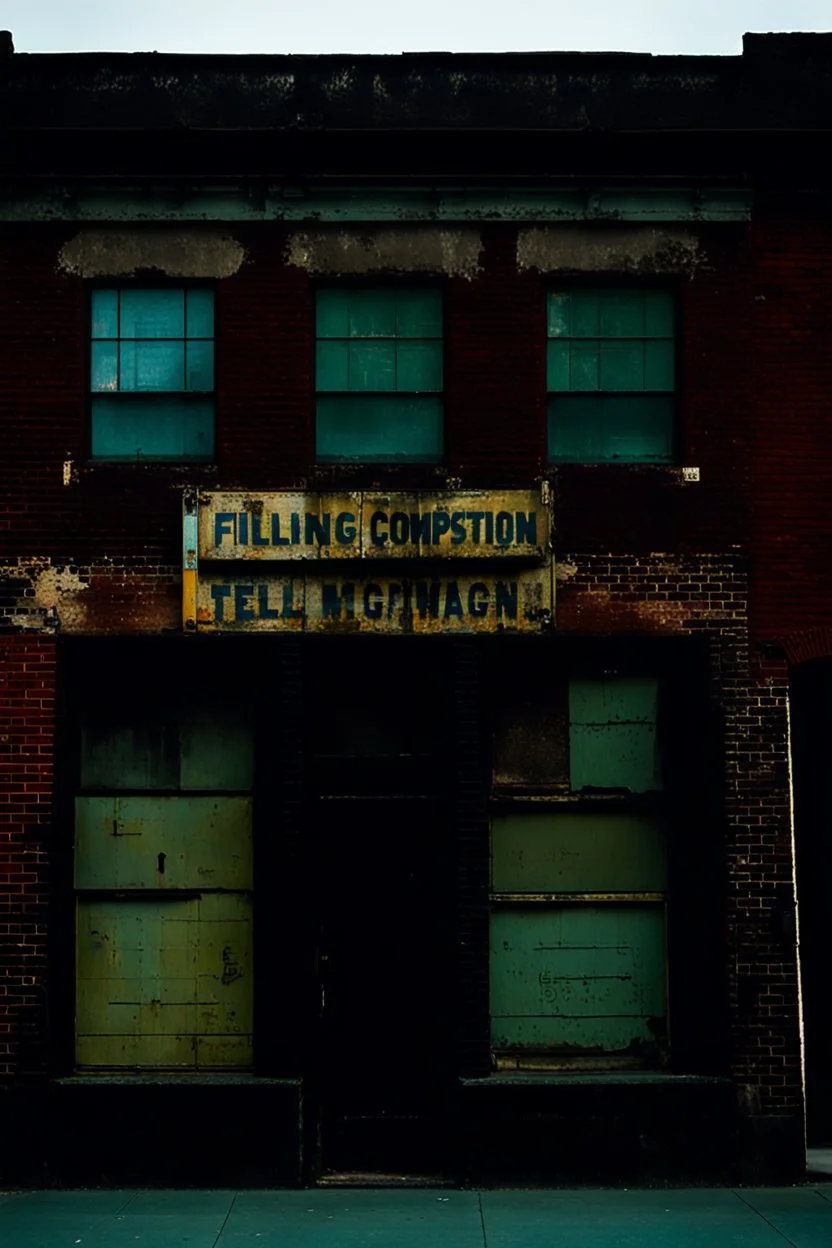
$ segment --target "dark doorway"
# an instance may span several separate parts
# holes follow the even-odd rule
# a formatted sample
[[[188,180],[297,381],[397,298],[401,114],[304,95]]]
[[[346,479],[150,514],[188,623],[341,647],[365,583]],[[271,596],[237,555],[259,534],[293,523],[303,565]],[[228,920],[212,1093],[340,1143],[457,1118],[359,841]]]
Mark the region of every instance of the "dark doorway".
[[[446,819],[448,718],[440,648],[425,639],[323,639],[310,650],[306,683],[311,869],[317,883],[321,1006],[314,1077],[319,1099],[319,1171],[322,1177],[332,1173],[438,1175],[445,1167],[453,967],[452,906],[454,873],[453,832]]]
[[[832,1146],[832,1031],[829,1020],[832,1015],[832,979],[829,968],[832,943],[829,921],[829,895],[832,884],[832,799],[828,785],[832,740],[832,660],[816,660],[799,667],[792,675],[791,690],[792,747],[795,821],[795,843],[805,1055],[807,1141],[810,1147]]]

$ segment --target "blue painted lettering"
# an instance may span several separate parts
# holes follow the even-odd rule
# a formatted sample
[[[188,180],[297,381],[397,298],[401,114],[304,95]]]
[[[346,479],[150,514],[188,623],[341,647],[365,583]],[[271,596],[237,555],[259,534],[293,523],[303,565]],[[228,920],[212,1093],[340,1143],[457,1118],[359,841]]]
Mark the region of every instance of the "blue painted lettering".
[[[466,514],[467,519],[471,521],[472,531],[472,537],[471,539],[474,544],[479,544],[481,540],[481,524],[485,513],[481,511],[468,511]]]
[[[236,544],[236,517],[235,513],[218,512],[215,516],[214,533],[214,544],[217,548],[223,545],[223,539],[227,536],[231,538],[231,545]]]
[[[388,519],[387,514],[382,511],[377,511],[372,514],[370,521],[370,538],[372,546],[383,546],[387,540],[387,533],[380,528],[380,526],[386,524]]]
[[[502,511],[497,513],[496,520],[496,540],[498,545],[504,546],[510,545],[514,537],[514,518],[511,512]]]
[[[515,532],[517,544],[525,544],[536,545],[537,541],[536,522],[537,516],[535,512],[527,513],[517,511],[515,514]]]
[[[305,543],[310,546],[314,540],[320,546],[328,546],[331,542],[331,517],[328,512],[321,516],[307,512],[305,516]]]
[[[365,586],[363,597],[364,613],[367,618],[374,619],[379,619],[382,613],[383,599],[381,587],[373,582]]]
[[[451,523],[448,511],[438,510],[432,514],[432,544],[435,545],[439,544],[441,537],[449,531]]]
[[[257,585],[258,614],[261,619],[275,619],[279,618],[279,611],[269,605],[269,585],[265,583]]]
[[[410,513],[410,531],[411,541],[415,543],[430,545],[430,514]]]
[[[291,544],[296,546],[301,544],[301,532],[300,515],[296,512],[292,512],[290,516],[290,530]]]
[[[446,585],[445,598],[444,619],[454,617],[462,619],[464,613],[457,582],[451,581]]]
[[[253,513],[251,518],[252,546],[266,546],[270,545],[268,536],[263,536],[261,529],[262,521],[262,516],[258,513]]]
[[[497,619],[507,618],[513,620],[517,620],[518,604],[518,587],[516,582],[504,583],[498,580],[495,585],[495,602]]]
[[[452,513],[450,518],[451,530],[451,545],[457,545],[462,544],[466,538],[466,531],[464,523],[465,515],[464,511],[457,511]]]
[[[340,618],[341,612],[341,597],[338,591],[338,585],[333,583],[324,583],[322,586],[322,618]]]
[[[494,542],[494,520],[493,513],[489,511],[484,513],[485,527],[485,544],[491,546]]]
[[[234,617],[237,622],[256,619],[252,603],[254,592],[254,586],[250,584],[235,584],[234,589]]]
[[[238,519],[238,541],[240,545],[248,545],[248,521],[249,517],[247,512],[240,512]]]
[[[340,545],[350,545],[355,541],[356,533],[356,518],[354,514],[349,512],[342,512],[337,514],[335,522],[335,536],[336,542]]]
[[[211,595],[214,606],[214,619],[217,623],[224,621],[224,612],[225,602],[231,593],[231,589],[230,585],[214,584],[211,587]]]
[[[425,582],[417,582],[415,586],[416,606],[420,618],[438,618],[439,612],[440,584],[436,581],[429,585]]]
[[[396,545],[404,545],[409,539],[409,523],[408,514],[401,512],[394,512],[390,518],[390,537],[392,542]]]
[[[489,603],[489,591],[487,585],[481,582],[475,582],[470,586],[468,596],[468,613],[473,618],[482,618],[487,615]]]
[[[290,581],[283,584],[282,601],[282,614],[285,619],[298,619],[303,618],[304,611],[303,607],[296,608],[294,605],[294,582]]]
[[[281,515],[276,512],[271,515],[271,541],[273,546],[284,546],[289,545],[289,537],[281,533]]]

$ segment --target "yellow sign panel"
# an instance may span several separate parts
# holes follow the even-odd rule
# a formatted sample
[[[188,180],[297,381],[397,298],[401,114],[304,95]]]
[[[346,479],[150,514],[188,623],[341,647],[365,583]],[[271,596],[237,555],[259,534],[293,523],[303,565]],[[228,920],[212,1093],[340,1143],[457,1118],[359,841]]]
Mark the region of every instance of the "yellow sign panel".
[[[457,493],[395,493],[360,492],[339,494],[247,493],[205,493],[199,497],[198,552],[199,560],[251,560],[290,561],[316,559],[468,559],[519,557],[542,560],[548,555],[550,537],[549,510],[535,491],[506,490]]]
[[[199,631],[245,632],[264,631],[423,633],[537,632],[552,621],[552,564],[529,569],[508,567],[496,576],[487,571],[476,575],[421,575],[357,579],[334,571],[330,576],[276,573],[259,577],[209,575],[198,580],[197,619]]]

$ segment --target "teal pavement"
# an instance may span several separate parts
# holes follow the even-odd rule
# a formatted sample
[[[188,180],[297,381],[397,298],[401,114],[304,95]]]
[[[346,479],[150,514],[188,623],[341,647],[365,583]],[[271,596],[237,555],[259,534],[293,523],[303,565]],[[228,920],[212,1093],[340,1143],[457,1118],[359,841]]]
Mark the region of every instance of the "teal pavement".
[[[361,1248],[665,1248],[830,1248],[832,1244],[832,1185],[820,1184],[806,1187],[762,1189],[456,1191],[447,1189],[357,1189],[229,1191],[34,1191],[0,1194],[0,1248],[176,1248]]]

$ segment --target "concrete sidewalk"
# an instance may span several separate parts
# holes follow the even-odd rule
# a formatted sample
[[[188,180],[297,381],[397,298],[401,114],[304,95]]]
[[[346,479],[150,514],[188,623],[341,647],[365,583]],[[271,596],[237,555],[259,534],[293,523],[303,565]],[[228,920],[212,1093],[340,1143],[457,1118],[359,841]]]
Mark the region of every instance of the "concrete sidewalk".
[[[819,1184],[797,1188],[753,1189],[483,1191],[360,1189],[212,1191],[36,1191],[0,1195],[0,1245],[4,1248],[169,1248],[186,1244],[191,1248],[500,1248],[770,1248],[829,1248],[832,1243],[832,1185]]]

